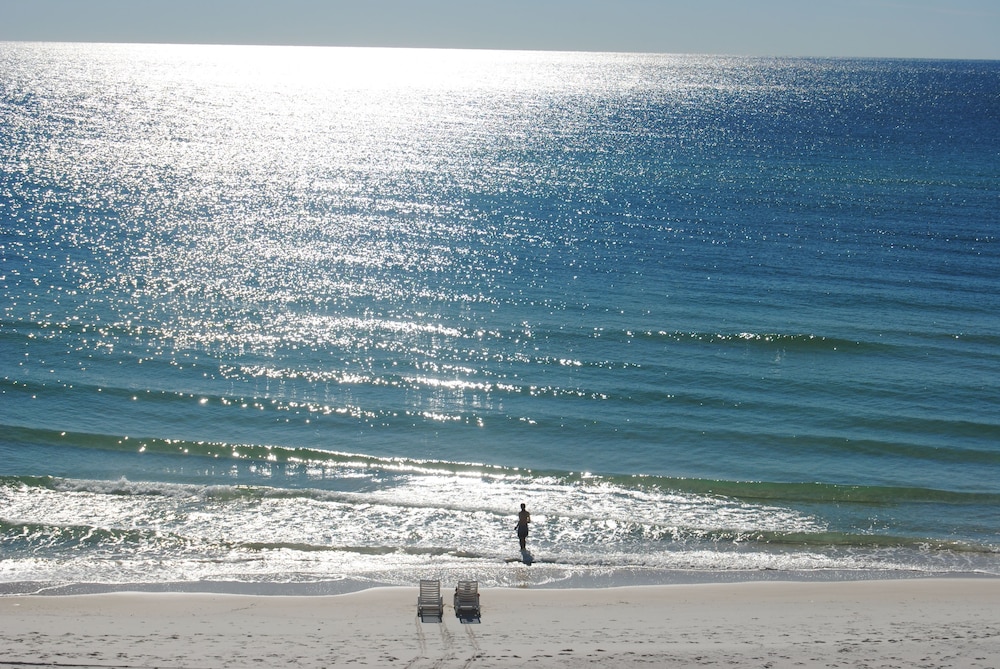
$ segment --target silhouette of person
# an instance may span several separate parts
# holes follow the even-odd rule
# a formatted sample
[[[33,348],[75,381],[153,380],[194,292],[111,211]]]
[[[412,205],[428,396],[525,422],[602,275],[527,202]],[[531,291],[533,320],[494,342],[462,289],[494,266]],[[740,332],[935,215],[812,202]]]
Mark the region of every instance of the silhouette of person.
[[[520,506],[521,510],[518,514],[517,534],[519,541],[521,551],[526,551],[526,539],[528,535],[528,526],[531,521],[530,514],[526,509],[526,506],[523,502]]]

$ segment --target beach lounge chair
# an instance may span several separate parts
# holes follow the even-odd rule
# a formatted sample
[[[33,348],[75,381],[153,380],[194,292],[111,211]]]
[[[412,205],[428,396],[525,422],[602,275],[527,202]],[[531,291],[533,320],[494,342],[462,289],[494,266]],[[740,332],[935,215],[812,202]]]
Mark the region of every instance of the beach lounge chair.
[[[466,581],[459,581],[454,594],[454,607],[456,615],[461,618],[472,618],[477,619],[481,617],[480,600],[477,581]]]
[[[426,617],[433,617],[440,620],[443,615],[443,599],[440,592],[440,581],[436,580],[425,580],[420,580],[418,600],[417,604],[418,616],[422,619]]]

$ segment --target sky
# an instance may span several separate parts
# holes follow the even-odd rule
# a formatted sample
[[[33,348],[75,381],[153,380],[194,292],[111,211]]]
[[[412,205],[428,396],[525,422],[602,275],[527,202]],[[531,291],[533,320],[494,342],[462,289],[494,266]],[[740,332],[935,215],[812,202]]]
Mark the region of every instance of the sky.
[[[682,53],[770,56],[864,57],[1000,59],[1000,0],[503,0],[171,0],[0,0],[0,41],[51,41],[419,47]]]

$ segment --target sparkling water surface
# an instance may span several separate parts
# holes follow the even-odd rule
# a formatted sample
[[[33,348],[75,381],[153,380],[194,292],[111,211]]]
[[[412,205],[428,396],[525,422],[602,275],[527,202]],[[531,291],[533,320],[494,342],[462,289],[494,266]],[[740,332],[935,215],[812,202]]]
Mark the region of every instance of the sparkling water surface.
[[[666,581],[689,575],[998,573],[1000,277],[1000,65],[994,62],[770,59],[581,53],[0,43],[0,287],[4,296],[0,324],[0,579],[9,587],[212,587],[216,584],[286,584],[322,591],[333,583],[407,583],[433,572],[499,584]],[[519,564],[513,528],[520,501],[533,512],[531,570]]]

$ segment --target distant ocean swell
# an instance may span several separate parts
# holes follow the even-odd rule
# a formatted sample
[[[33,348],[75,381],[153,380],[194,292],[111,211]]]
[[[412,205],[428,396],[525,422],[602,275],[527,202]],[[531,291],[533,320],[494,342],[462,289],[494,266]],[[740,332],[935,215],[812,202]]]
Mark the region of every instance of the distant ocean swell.
[[[84,366],[74,362],[76,354],[53,346],[50,358],[32,333],[10,323],[1,336],[14,349],[32,350],[43,372],[0,381],[7,403],[28,405],[41,394],[49,401],[77,406],[76,413],[84,413],[118,401],[128,406],[138,422],[144,417],[187,415],[204,423],[214,416],[243,417],[243,422],[263,424],[277,420],[343,419],[344,424],[455,421],[481,426],[486,422],[545,422],[545,416],[559,410],[559,404],[540,404],[544,399],[562,403],[568,400],[607,403],[626,413],[648,408],[685,419],[670,423],[670,432],[678,438],[699,422],[693,412],[702,411],[706,405],[743,416],[794,416],[797,410],[809,415],[826,396],[842,399],[850,393],[871,393],[872,409],[856,409],[840,425],[837,411],[828,411],[829,433],[809,435],[814,447],[829,447],[862,454],[878,443],[883,452],[940,462],[998,464],[1000,455],[994,447],[1000,437],[1000,424],[989,414],[920,415],[908,408],[919,397],[912,388],[896,388],[880,380],[867,390],[854,379],[845,379],[842,389],[826,378],[818,385],[795,379],[776,392],[761,394],[759,381],[731,377],[702,363],[699,383],[688,381],[689,369],[673,368],[663,355],[660,363],[602,360],[557,359],[497,353],[499,362],[558,369],[627,372],[631,367],[638,375],[619,377],[629,385],[608,384],[608,379],[551,372],[538,375],[556,382],[543,385],[527,384],[509,369],[491,368],[491,360],[470,360],[471,352],[450,363],[439,359],[424,375],[399,373],[389,363],[380,368],[320,371],[307,361],[288,367],[277,367],[265,356],[242,355],[243,359],[258,358],[261,364],[233,364],[208,355],[179,364],[175,359],[124,352],[90,353]],[[857,355],[857,364],[885,358],[935,355],[926,345],[907,354],[907,346],[833,339],[814,335],[647,333],[638,339],[663,339],[682,348],[674,352],[688,368],[697,363],[701,346],[726,346],[739,354],[751,346],[767,355],[836,355],[840,362]],[[201,368],[208,382],[193,381],[188,390],[114,387],[121,379],[100,382],[102,365],[116,366],[121,359],[138,362],[148,378],[164,378],[176,368]],[[489,399],[478,404],[463,402],[431,412],[405,406],[406,400],[388,401],[390,392],[443,392]],[[955,386],[950,379],[942,381],[954,400],[968,393],[970,407],[983,401],[979,387]],[[981,336],[974,346],[987,349],[980,358],[984,372],[993,367],[993,350],[1000,350],[998,338]],[[747,439],[759,434],[753,420],[718,430],[715,435],[738,440],[741,429]],[[538,333],[551,348],[571,350],[575,347],[565,334]],[[504,397],[538,400],[530,405],[512,405],[496,412]],[[759,427],[776,445],[786,438],[772,427]],[[128,337],[134,347],[157,340],[132,333]],[[722,394],[704,380],[717,376],[726,386]],[[947,448],[940,448],[939,434],[954,438]],[[633,333],[618,332],[621,342],[637,338]],[[593,338],[612,339],[617,333],[599,332]],[[110,352],[122,345],[108,342]],[[70,333],[60,327],[60,340]],[[896,402],[904,412],[891,411]],[[635,354],[634,360],[654,357]],[[310,361],[323,354],[309,353]]]

